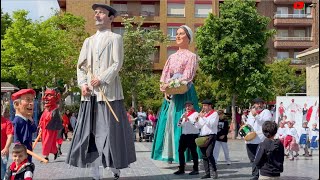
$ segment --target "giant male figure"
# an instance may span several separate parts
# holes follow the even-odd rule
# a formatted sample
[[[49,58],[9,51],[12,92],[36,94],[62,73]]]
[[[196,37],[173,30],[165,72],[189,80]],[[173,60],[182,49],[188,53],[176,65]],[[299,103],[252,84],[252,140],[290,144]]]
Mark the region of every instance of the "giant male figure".
[[[92,167],[93,179],[100,179],[99,166],[110,167],[114,175],[114,179],[118,179],[120,175],[120,169],[127,168],[129,164],[136,161],[136,157],[132,131],[128,122],[126,112],[123,101],[124,97],[120,79],[119,72],[123,64],[124,51],[123,50],[123,43],[121,35],[111,32],[111,24],[117,12],[111,7],[104,4],[93,4],[92,8],[96,26],[98,30],[94,35],[86,39],[81,50],[77,67],[77,79],[82,93],[80,110],[79,111],[78,122],[76,126],[70,150],[67,157],[66,162],[72,166],[81,167]]]

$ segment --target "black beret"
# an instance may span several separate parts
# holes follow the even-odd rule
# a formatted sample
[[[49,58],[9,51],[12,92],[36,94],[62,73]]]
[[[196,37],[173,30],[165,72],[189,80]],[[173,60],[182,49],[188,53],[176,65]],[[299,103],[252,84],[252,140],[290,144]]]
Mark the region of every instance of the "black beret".
[[[256,98],[251,101],[254,103],[264,103],[263,99],[259,98]]]
[[[210,99],[206,99],[202,101],[202,104],[205,104],[212,105],[212,101]]]
[[[191,101],[187,101],[186,100],[185,105],[188,104],[192,104],[193,106],[193,102]]]
[[[96,3],[92,5],[92,9],[94,10],[98,7],[104,8],[105,9],[112,13],[115,17],[117,13],[117,11],[115,9],[110,6],[109,6],[105,4],[100,4]]]

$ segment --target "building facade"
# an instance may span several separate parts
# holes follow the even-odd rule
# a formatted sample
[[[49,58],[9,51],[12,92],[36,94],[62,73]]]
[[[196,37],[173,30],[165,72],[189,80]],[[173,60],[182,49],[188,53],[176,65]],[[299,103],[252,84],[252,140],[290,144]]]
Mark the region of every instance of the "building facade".
[[[112,31],[123,35],[124,27],[121,25],[122,17],[145,16],[144,27],[148,28],[152,26],[159,29],[168,34],[171,41],[169,47],[162,45],[157,46],[158,50],[151,58],[154,63],[154,71],[162,70],[168,56],[173,53],[178,49],[175,45],[175,32],[180,25],[186,24],[195,32],[198,27],[204,24],[206,18],[210,12],[215,15],[219,15],[219,6],[224,0],[58,0],[61,10],[80,16],[84,17],[87,22],[86,29],[90,34],[94,34],[96,30],[94,26],[94,14],[91,8],[93,3],[102,3],[111,5],[118,10],[118,16],[115,20],[112,26]],[[299,0],[304,3],[304,9],[297,9],[293,7],[296,0],[256,0],[256,5],[258,12],[262,15],[270,17],[272,20],[269,25],[269,28],[273,28],[278,31],[274,38],[269,40],[267,44],[269,50],[266,62],[270,63],[277,59],[293,58],[291,64],[300,67],[305,67],[305,62],[297,59],[298,53],[311,47],[319,42],[318,31],[318,25],[317,0]],[[195,44],[193,43],[190,48],[191,51],[195,52]]]

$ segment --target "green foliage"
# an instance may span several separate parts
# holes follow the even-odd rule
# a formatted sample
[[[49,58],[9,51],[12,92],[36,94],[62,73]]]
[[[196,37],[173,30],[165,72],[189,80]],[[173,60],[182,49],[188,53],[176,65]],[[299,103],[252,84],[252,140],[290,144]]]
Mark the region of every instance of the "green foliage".
[[[153,98],[159,90],[159,79],[157,79],[158,83],[157,84],[152,74],[153,63],[150,59],[150,55],[154,53],[156,49],[156,45],[167,42],[167,37],[163,34],[161,30],[154,29],[146,30],[142,27],[143,22],[144,18],[140,17],[134,17],[132,18],[123,18],[123,24],[125,27],[125,32],[123,37],[124,41],[124,63],[122,69],[120,73],[124,86],[124,92],[126,96],[127,101],[131,100],[133,105],[138,101],[143,102],[147,99],[151,97]],[[156,85],[154,86],[144,86],[143,81],[149,80]],[[152,104],[151,102],[147,104]]]
[[[213,79],[219,81],[219,89],[226,95],[226,99],[230,99],[234,95],[238,103],[245,103],[255,97],[259,96],[270,100],[270,88],[271,82],[270,77],[270,73],[265,65],[264,59],[267,54],[266,41],[274,34],[275,30],[268,30],[267,26],[270,21],[269,18],[259,15],[256,10],[254,1],[232,0],[227,0],[220,6],[220,17],[217,17],[212,14],[207,18],[204,25],[198,29],[196,36],[196,40],[199,56],[201,57],[200,66],[203,72],[208,75]]]
[[[288,60],[275,61],[274,63],[270,64],[267,65],[272,74],[272,79],[273,99],[276,99],[276,96],[285,96],[287,92],[288,93],[300,93],[302,92],[301,88],[306,85],[306,77],[305,70],[303,70],[301,75],[296,75],[296,72],[297,68],[290,66],[291,60],[292,59],[286,59]]]
[[[68,105],[64,105],[62,112],[63,113],[65,113],[66,110],[69,110],[71,114],[72,113],[78,113],[79,112],[80,104],[78,103],[74,103],[76,104]]]
[[[6,32],[7,28],[11,26],[12,22],[12,20],[9,15],[8,13],[3,13],[3,12],[1,7],[1,40],[4,39],[4,35]]]
[[[58,81],[66,83],[70,82],[71,79],[75,78],[76,73],[75,72],[78,55],[80,50],[81,44],[88,35],[84,30],[84,19],[68,13],[62,14],[57,14],[47,20],[42,22],[38,21],[33,22],[27,18],[28,12],[23,10],[20,10],[13,13],[13,24],[8,28],[6,33],[2,42],[3,49],[1,56],[2,59],[1,64],[2,66],[1,73],[5,78],[12,77],[21,81],[27,82],[28,87],[39,88],[45,86],[59,86]]]

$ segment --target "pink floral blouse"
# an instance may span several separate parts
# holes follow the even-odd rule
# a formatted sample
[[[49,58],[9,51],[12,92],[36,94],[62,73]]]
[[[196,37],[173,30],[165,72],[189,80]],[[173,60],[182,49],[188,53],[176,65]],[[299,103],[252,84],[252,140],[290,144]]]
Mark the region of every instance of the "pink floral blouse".
[[[160,82],[163,83],[168,83],[170,79],[174,74],[178,73],[182,74],[182,78],[178,78],[181,80],[184,80],[188,82],[192,81],[195,75],[197,66],[197,58],[196,54],[195,54],[190,51],[186,49],[182,49],[180,50],[179,50],[175,53],[169,56],[168,60],[167,60],[162,72],[162,77],[161,75]],[[161,92],[166,90],[160,88]]]

